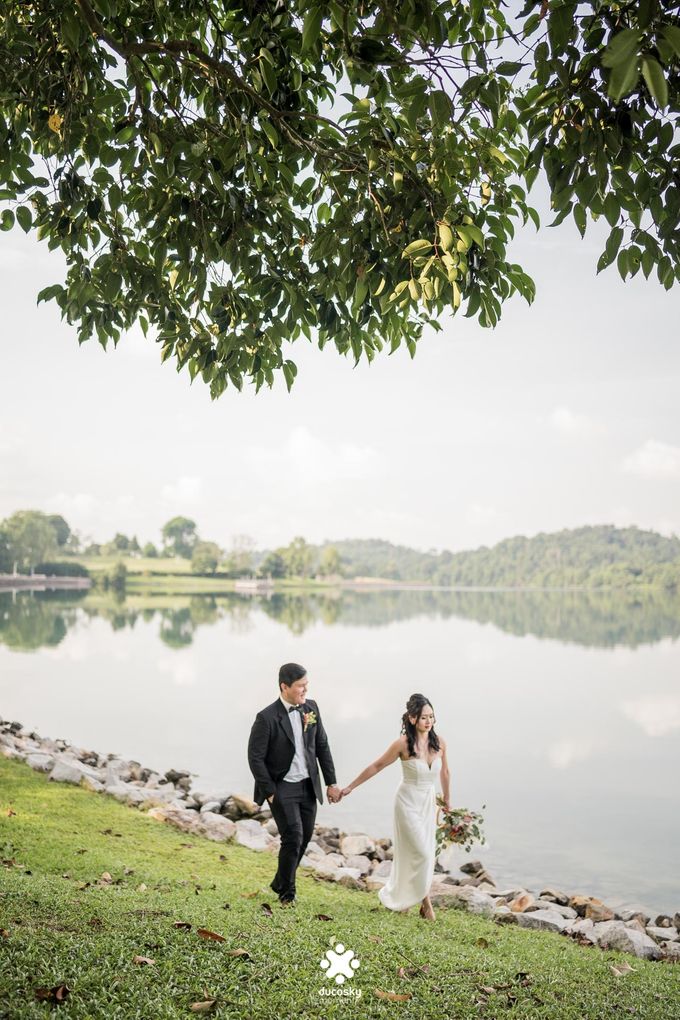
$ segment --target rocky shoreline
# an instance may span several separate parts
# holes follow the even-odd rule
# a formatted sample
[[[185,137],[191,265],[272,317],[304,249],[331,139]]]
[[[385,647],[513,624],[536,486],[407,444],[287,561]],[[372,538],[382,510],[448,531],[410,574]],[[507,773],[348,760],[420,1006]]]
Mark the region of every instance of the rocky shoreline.
[[[145,811],[149,817],[218,842],[232,841],[255,851],[278,853],[280,838],[270,810],[237,793],[192,790],[191,773],[171,769],[162,774],[137,762],[76,747],[66,740],[43,738],[20,723],[0,720],[0,755],[26,762],[32,769],[46,774],[51,781],[76,784]],[[639,910],[615,911],[594,896],[568,894],[552,887],[535,892],[516,885],[501,890],[479,861],[469,861],[460,867],[461,878],[448,874],[437,864],[430,896],[435,907],[454,907],[489,917],[497,923],[558,932],[586,945],[623,951],[648,960],[680,962],[680,912],[650,917]],[[387,881],[392,864],[392,841],[387,838],[374,838],[364,833],[344,833],[336,828],[317,826],[300,865],[317,879],[335,882],[355,890],[376,891]]]

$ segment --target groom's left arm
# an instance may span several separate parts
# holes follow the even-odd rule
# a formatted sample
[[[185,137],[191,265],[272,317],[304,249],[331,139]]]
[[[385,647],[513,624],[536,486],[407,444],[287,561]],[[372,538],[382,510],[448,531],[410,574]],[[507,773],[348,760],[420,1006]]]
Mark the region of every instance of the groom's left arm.
[[[314,703],[317,720],[316,747],[316,755],[322,771],[326,786],[334,786],[337,782],[333,760],[326,732],[323,725],[317,703]]]

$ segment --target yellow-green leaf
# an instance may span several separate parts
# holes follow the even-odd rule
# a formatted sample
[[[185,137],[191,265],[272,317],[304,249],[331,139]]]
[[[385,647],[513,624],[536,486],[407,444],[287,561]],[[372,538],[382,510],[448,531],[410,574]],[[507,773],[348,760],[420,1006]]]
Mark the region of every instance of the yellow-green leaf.
[[[655,101],[660,108],[665,108],[668,104],[668,89],[666,80],[662,69],[659,63],[652,56],[645,55],[642,59],[642,73],[648,88]]]

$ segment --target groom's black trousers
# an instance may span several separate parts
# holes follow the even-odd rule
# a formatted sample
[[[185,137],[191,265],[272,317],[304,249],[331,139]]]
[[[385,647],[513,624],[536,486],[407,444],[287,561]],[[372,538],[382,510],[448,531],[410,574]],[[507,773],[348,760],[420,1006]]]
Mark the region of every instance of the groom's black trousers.
[[[294,897],[296,893],[296,871],[313,833],[317,809],[317,801],[311,780],[307,778],[296,782],[287,782],[282,780],[276,784],[276,792],[270,807],[281,838],[281,842],[278,859],[278,869],[271,886],[280,898]]]

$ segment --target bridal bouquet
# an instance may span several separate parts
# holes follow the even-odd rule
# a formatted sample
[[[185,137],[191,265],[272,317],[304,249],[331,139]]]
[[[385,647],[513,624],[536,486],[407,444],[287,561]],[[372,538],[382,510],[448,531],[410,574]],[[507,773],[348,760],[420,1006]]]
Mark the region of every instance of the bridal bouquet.
[[[484,844],[485,838],[482,830],[483,816],[479,813],[463,808],[454,808],[446,810],[443,798],[438,795],[437,800],[438,807],[436,837],[437,854],[451,844],[460,845],[469,853],[475,841]]]

